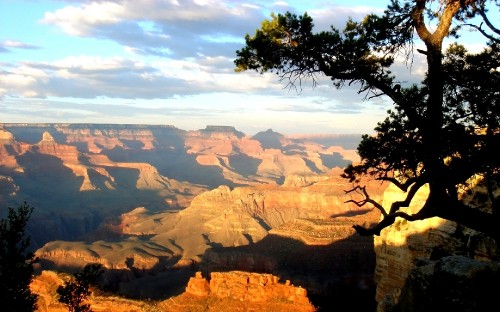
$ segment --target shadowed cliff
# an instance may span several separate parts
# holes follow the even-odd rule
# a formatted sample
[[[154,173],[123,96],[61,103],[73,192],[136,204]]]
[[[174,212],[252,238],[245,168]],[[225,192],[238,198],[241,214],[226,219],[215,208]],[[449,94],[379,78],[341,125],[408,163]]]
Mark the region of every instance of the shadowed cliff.
[[[63,124],[25,124],[3,123],[0,127],[0,190],[0,203],[4,206],[14,206],[25,200],[36,208],[29,228],[34,239],[32,247],[39,248],[46,242],[59,239],[78,240],[106,225],[108,220],[139,207],[144,207],[153,212],[186,208],[196,195],[223,185],[231,187],[280,184],[290,175],[313,175],[325,173],[335,167],[358,160],[352,150],[344,150],[340,145],[323,145],[307,138],[292,140],[278,133],[268,131],[258,135],[263,141],[267,137],[278,137],[271,147],[231,127],[221,126],[208,126],[204,130],[186,131],[171,126],[151,125]],[[340,161],[334,162],[327,160],[334,158]]]

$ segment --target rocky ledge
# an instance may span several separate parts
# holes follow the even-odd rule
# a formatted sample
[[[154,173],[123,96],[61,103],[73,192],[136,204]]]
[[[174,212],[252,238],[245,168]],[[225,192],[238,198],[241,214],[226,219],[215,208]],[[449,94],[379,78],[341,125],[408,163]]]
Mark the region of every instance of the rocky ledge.
[[[284,283],[279,283],[279,277],[269,274],[252,273],[241,271],[231,271],[229,272],[211,272],[209,281],[203,277],[201,272],[197,272],[195,276],[190,278],[184,294],[178,297],[172,299],[172,302],[178,302],[190,297],[191,301],[203,301],[210,302],[209,298],[216,298],[218,303],[224,302],[229,305],[232,303],[240,303],[237,305],[245,305],[257,311],[262,310],[271,311],[275,310],[279,307],[280,311],[316,311],[315,307],[311,304],[307,296],[307,291],[303,288],[299,286],[295,286],[288,280]],[[225,306],[223,311],[227,311]]]

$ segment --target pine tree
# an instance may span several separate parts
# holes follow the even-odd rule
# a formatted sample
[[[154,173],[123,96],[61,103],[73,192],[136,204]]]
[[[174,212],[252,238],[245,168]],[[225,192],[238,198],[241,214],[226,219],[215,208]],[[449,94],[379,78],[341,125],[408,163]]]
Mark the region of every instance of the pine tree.
[[[33,253],[29,252],[30,238],[26,232],[26,226],[34,209],[25,202],[16,209],[8,207],[8,213],[6,219],[0,219],[0,301],[3,306],[10,307],[8,311],[16,312],[35,311],[37,307],[37,295],[32,293],[29,287],[32,279],[34,270],[33,265],[37,260]]]

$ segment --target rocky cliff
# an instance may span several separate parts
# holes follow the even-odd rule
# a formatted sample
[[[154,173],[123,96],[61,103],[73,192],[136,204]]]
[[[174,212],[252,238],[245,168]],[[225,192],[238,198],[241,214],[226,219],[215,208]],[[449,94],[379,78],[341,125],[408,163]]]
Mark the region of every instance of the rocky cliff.
[[[314,307],[310,305],[305,288],[295,286],[288,280],[284,283],[279,283],[279,277],[269,274],[263,274],[240,271],[232,271],[230,272],[215,272],[211,273],[209,281],[202,277],[201,272],[197,272],[195,276],[191,277],[186,288],[186,293],[202,297],[213,296],[222,299],[230,299],[242,302],[266,302],[270,304],[274,301],[282,300],[290,304],[289,309],[300,306],[300,311],[314,311]]]
[[[92,311],[134,312],[147,311],[163,312],[210,311],[228,312],[233,311],[255,311],[280,312],[284,311],[303,312],[311,312],[316,311],[315,307],[308,301],[306,289],[292,285],[289,280],[281,284],[278,277],[267,274],[261,274],[242,272],[229,272],[225,273],[213,273],[209,281],[202,277],[199,273],[190,278],[184,293],[167,299],[151,301],[139,301],[116,296],[107,296],[101,290],[91,287],[91,294],[84,303],[89,304]],[[67,307],[58,301],[57,287],[64,284],[70,277],[65,274],[57,273],[53,271],[43,271],[33,279],[30,287],[32,292],[38,295],[38,312],[61,312],[68,311]]]
[[[447,309],[455,311],[484,311],[478,307],[495,302],[494,296],[489,296],[491,289],[489,285],[500,276],[498,269],[500,256],[497,245],[491,238],[453,222],[436,217],[429,219],[411,222],[398,218],[395,223],[382,231],[380,236],[376,236],[374,241],[376,257],[375,279],[377,283],[376,300],[378,304],[377,311],[421,311]],[[407,196],[393,186],[389,186],[384,193],[384,207],[389,207],[389,203]],[[413,214],[422,205],[428,194],[428,189],[422,188],[405,211]],[[472,203],[475,196],[482,192],[480,181],[471,181],[471,189],[463,193],[462,200]]]
[[[98,232],[93,236],[95,240],[106,238],[106,234],[113,232],[114,236],[120,236],[124,239],[134,240],[141,236],[140,242],[151,240],[166,246],[186,259],[197,258],[210,246],[238,246],[257,242],[267,235],[269,230],[298,218],[307,219],[328,219],[333,216],[347,214],[355,214],[360,209],[352,204],[345,204],[347,198],[343,191],[350,186],[339,177],[336,172],[318,179],[316,183],[310,183],[306,186],[289,186],[265,185],[250,187],[235,187],[221,186],[213,190],[202,193],[195,197],[187,208],[177,211],[153,212],[144,207],[134,209],[118,218],[112,219],[106,226],[108,233]],[[39,253],[50,249],[57,243],[53,242],[42,248]],[[114,259],[118,259],[116,255],[118,251],[114,249]]]
[[[277,185],[282,183],[288,175],[315,175],[325,173],[336,167],[342,167],[356,159],[351,150],[344,149],[345,142],[339,141],[339,145],[325,145],[306,138],[292,140],[272,131],[267,131],[255,138],[238,131],[233,127],[211,126],[195,131],[186,131],[166,125],[46,124],[25,124],[3,123],[0,127],[0,187],[6,191],[0,193],[0,204],[15,207],[25,200],[36,208],[29,227],[33,238],[32,247],[39,248],[46,242],[59,239],[74,240],[88,238],[89,233],[103,227],[110,220],[137,207],[144,207],[153,212],[182,209],[188,206],[196,195],[223,185],[231,186]],[[279,141],[271,147],[262,144],[267,136],[281,136]],[[349,137],[350,142],[360,139]]]
[[[103,240],[96,234],[92,243],[57,241],[48,243],[37,251],[43,269],[60,269],[81,267],[90,261],[103,264],[115,277],[108,276],[108,280],[120,280],[120,285],[114,285],[121,293],[133,296],[141,296],[138,292],[143,291],[154,297],[166,296],[162,289],[174,290],[187,281],[188,276],[199,267],[206,273],[233,269],[276,274],[284,278],[299,281],[315,295],[324,297],[339,289],[350,287],[366,292],[371,288],[374,259],[372,239],[354,236],[353,223],[371,223],[378,219],[376,211],[368,212],[344,203],[348,198],[344,192],[350,185],[338,176],[338,172],[333,172],[315,181],[310,180],[303,186],[287,186],[267,185],[233,188],[222,186],[196,196],[188,207],[177,212],[171,211],[154,213],[143,207],[122,214],[121,218],[114,221],[115,241]],[[375,185],[380,197],[384,187]],[[174,285],[165,285],[176,279],[180,281]],[[156,285],[152,290],[145,285]]]
[[[373,247],[373,237],[359,237],[352,228],[352,224],[363,224],[368,225],[378,220],[379,215],[375,210],[355,215],[349,214],[332,218],[313,219],[301,218],[292,220],[270,230],[268,235],[261,240],[255,243],[238,247],[214,248],[207,249],[200,264],[200,270],[207,276],[212,272],[231,270],[241,270],[251,272],[267,272],[296,282],[306,289],[313,303],[326,311],[349,309],[360,311],[368,311],[374,309],[375,284],[373,278],[373,273],[375,266],[375,255]]]

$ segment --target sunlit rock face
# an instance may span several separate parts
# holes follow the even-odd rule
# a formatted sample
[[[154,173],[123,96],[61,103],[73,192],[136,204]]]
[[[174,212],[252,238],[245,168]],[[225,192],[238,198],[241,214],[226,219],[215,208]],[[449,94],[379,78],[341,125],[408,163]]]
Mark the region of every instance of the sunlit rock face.
[[[465,257],[464,263],[476,263],[473,265],[483,267],[482,261],[488,262],[499,259],[496,245],[493,240],[483,234],[457,224],[457,223],[435,217],[425,220],[408,222],[398,217],[395,223],[382,231],[380,236],[375,236],[374,241],[376,256],[375,280],[377,284],[376,299],[378,303],[377,311],[391,311],[396,308],[402,311],[424,311],[416,309],[420,304],[411,300],[423,300],[423,294],[427,295],[427,301],[420,303],[430,308],[431,294],[427,293],[430,289],[421,288],[417,291],[417,285],[432,284],[432,280],[438,278],[433,274],[441,274],[437,271],[445,265],[442,258],[448,256],[460,256]],[[417,212],[424,202],[428,194],[428,188],[424,187],[416,194],[409,207],[402,210],[411,214]],[[383,203],[384,207],[390,207],[390,203],[404,198],[405,194],[391,185],[385,190]],[[473,199],[468,198],[468,193],[464,193],[462,200],[469,202]],[[478,182],[474,188],[477,193],[482,186]],[[449,284],[448,289],[452,288],[459,284]],[[400,298],[404,298],[404,302],[399,303]],[[413,304],[415,308],[409,308]],[[410,291],[416,294],[408,293]]]
[[[191,267],[199,265],[207,249],[240,247],[259,244],[273,229],[283,226],[274,236],[283,235],[273,246],[279,251],[283,240],[299,249],[290,261],[297,270],[308,251],[308,244],[318,244],[321,253],[332,242],[323,228],[318,228],[319,221],[361,213],[359,207],[345,203],[349,198],[344,191],[352,186],[339,176],[345,166],[360,159],[354,150],[362,136],[286,136],[270,130],[249,136],[232,127],[211,126],[195,131],[187,131],[164,125],[27,124],[1,124],[0,163],[1,187],[0,201],[14,206],[19,198],[29,198],[36,209],[30,224],[33,244],[42,263],[50,268],[78,268],[89,262],[97,262],[118,273],[119,289],[128,294],[151,293],[178,288],[180,283],[165,286],[166,281],[177,280],[161,274],[173,274],[183,268],[190,273]],[[302,274],[307,283],[319,289],[330,288],[327,283]],[[275,258],[263,255],[262,267],[271,268],[276,262]],[[328,256],[310,262],[312,268],[326,263],[333,252],[327,251]],[[249,265],[260,261],[254,254],[244,256]],[[338,234],[353,224],[338,224]],[[351,245],[350,241],[340,248],[345,254]],[[371,242],[364,241],[358,247],[371,246]],[[151,283],[143,283],[149,277],[156,279]],[[313,229],[301,233],[299,228]]]
[[[32,247],[37,248],[49,241],[58,239],[71,240],[81,239],[97,229],[105,222],[137,207],[144,207],[154,212],[187,208],[195,196],[223,185],[231,187],[269,185],[281,185],[288,176],[310,176],[296,186],[313,181],[312,176],[325,174],[334,168],[342,168],[359,158],[353,150],[360,137],[352,136],[327,136],[318,141],[313,137],[290,138],[270,130],[253,137],[227,126],[207,126],[204,130],[186,131],[167,125],[87,124],[34,124],[0,123],[0,187],[7,191],[0,194],[0,203],[15,207],[25,199],[36,208],[29,226],[33,238]]]
[[[239,270],[251,272],[268,272],[286,279],[290,279],[303,286],[314,299],[325,311],[350,309],[358,311],[374,310],[374,287],[373,274],[375,266],[375,254],[373,248],[373,237],[358,236],[352,227],[353,223],[369,226],[381,217],[377,210],[365,211],[348,206],[344,203],[341,207],[345,209],[342,213],[338,211],[327,217],[315,214],[305,218],[298,215],[282,224],[269,229],[269,234],[261,240],[248,245],[226,248],[215,247],[207,249],[200,264],[200,269],[207,277],[212,272],[231,270]],[[339,195],[338,199],[346,199],[345,194]],[[308,207],[307,202],[303,202],[303,207]],[[329,189],[335,189],[333,182]],[[382,198],[373,193],[374,198]],[[306,210],[301,213],[308,214]]]
[[[224,299],[228,298],[245,302],[270,302],[280,300],[290,304],[303,305],[304,309],[308,308],[314,312],[314,308],[310,303],[307,297],[307,292],[304,288],[295,286],[288,280],[284,283],[279,281],[279,277],[270,274],[260,273],[253,273],[241,271],[231,271],[229,272],[215,272],[211,273],[209,282],[202,276],[201,272],[197,272],[195,277],[190,278],[189,282],[186,288],[187,293],[205,297],[212,295],[220,299]]]
[[[95,242],[90,243],[55,241],[48,243],[37,251],[37,256],[56,267],[70,265],[82,266],[86,262],[97,260],[108,268],[121,269],[127,268],[125,262],[130,258],[137,258],[132,267],[140,269],[150,269],[158,264],[160,258],[166,259],[178,257],[178,261],[182,260],[199,262],[206,249],[212,247],[231,247],[255,244],[264,238],[271,231],[276,231],[281,235],[299,239],[302,235],[305,242],[327,245],[339,238],[343,238],[353,234],[352,221],[334,222],[328,227],[332,216],[346,216],[366,213],[355,205],[345,203],[347,198],[343,190],[350,186],[336,175],[327,175],[318,182],[307,186],[280,186],[274,185],[231,188],[225,185],[198,195],[193,199],[188,207],[179,211],[152,212],[144,207],[139,207],[116,218],[106,226],[106,231],[96,232],[91,236]],[[324,235],[330,229],[341,229],[338,236]],[[310,229],[303,233],[293,230],[305,227]],[[120,239],[119,243],[102,241]],[[277,228],[288,223],[281,231]],[[316,233],[318,237],[304,235]],[[299,233],[298,237],[294,237],[295,233]]]
[[[194,272],[184,286],[185,292],[166,299],[150,300],[137,300],[115,296],[108,296],[106,292],[98,291],[91,286],[91,293],[84,302],[93,311],[129,312],[136,311],[215,311],[226,312],[243,310],[248,311],[267,311],[310,312],[317,311],[314,306],[310,303],[305,289],[294,285],[289,281],[280,281],[278,277],[270,274],[262,274],[235,271],[214,273],[209,280]],[[37,312],[67,312],[69,308],[58,300],[57,288],[64,285],[71,278],[66,274],[51,271],[44,271],[34,277],[30,286],[30,290],[37,295]]]
[[[19,165],[17,161],[16,156],[23,153],[26,148],[26,145],[23,145],[15,140],[13,134],[5,130],[0,126],[0,168],[2,167],[10,169],[15,171],[22,172],[23,168]]]
[[[122,272],[109,280],[120,280],[120,290],[134,296],[145,290],[146,285],[165,285],[160,288],[146,290],[152,295],[164,296],[163,291],[174,290],[179,285],[166,285],[174,279],[171,275],[181,271],[189,273],[198,268],[205,273],[234,269],[255,272],[269,272],[284,278],[296,281],[313,294],[327,298],[329,294],[347,293],[347,288],[361,291],[373,301],[372,280],[374,265],[373,238],[355,235],[352,224],[371,224],[380,217],[376,210],[368,212],[345,202],[349,197],[343,192],[351,185],[334,173],[305,186],[287,186],[267,185],[251,187],[235,187],[222,186],[196,196],[188,207],[179,211],[152,212],[142,206],[121,215],[108,229],[116,232],[114,237],[105,238],[96,232],[89,242],[52,241],[36,251],[43,269],[80,267],[89,262],[97,262],[103,264],[105,268]],[[380,199],[383,188],[373,195]]]

